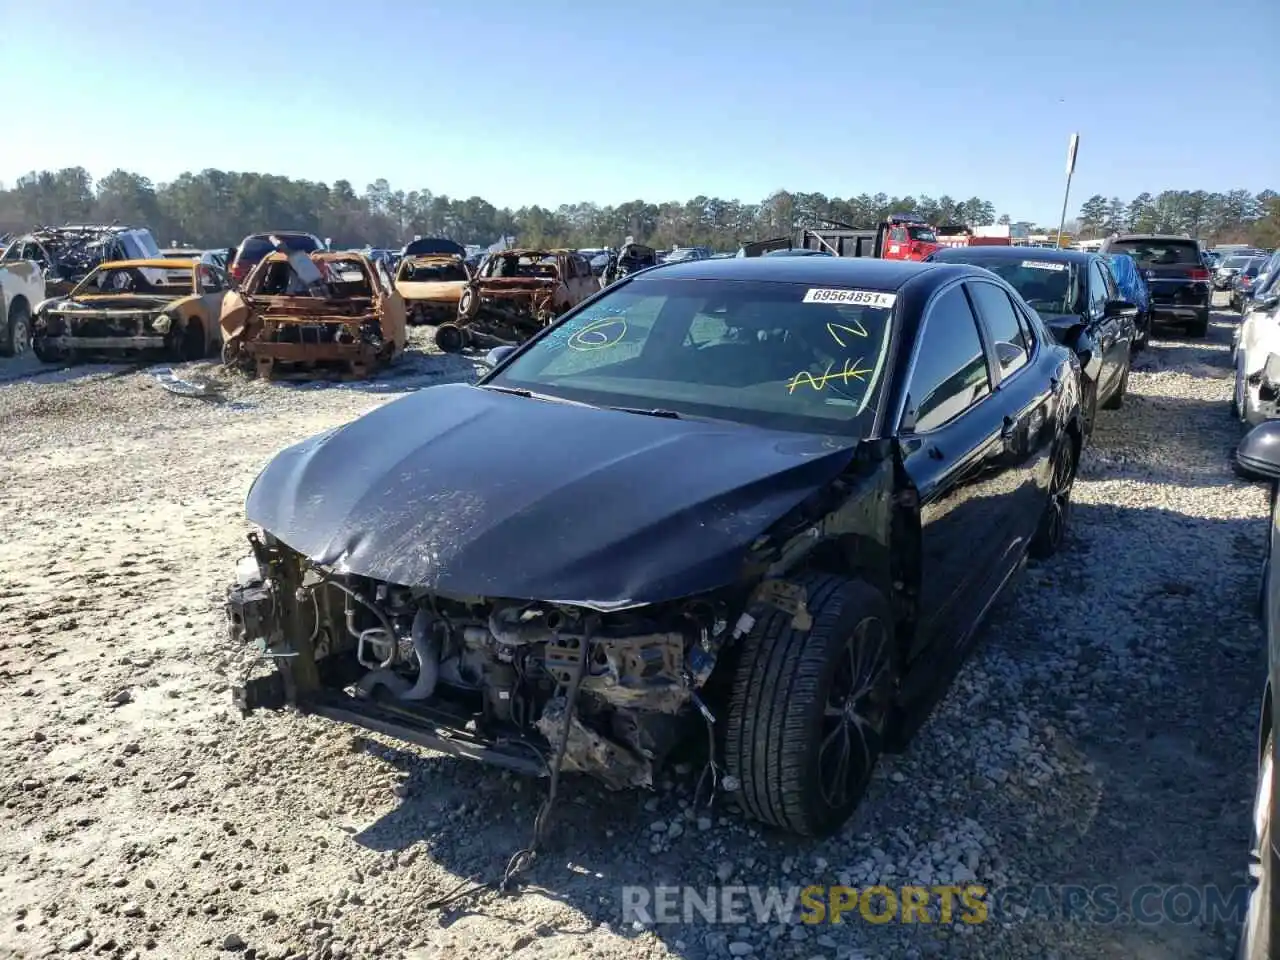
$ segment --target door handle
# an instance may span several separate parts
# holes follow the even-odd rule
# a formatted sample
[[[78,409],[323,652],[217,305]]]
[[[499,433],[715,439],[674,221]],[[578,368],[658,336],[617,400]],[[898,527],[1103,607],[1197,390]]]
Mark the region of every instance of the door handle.
[[[1013,439],[1017,430],[1017,422],[1011,417],[1005,416],[1000,434],[1002,439],[1007,441]]]
[[[931,459],[938,460],[943,460],[946,456],[939,447],[933,444],[930,444],[927,449],[927,454]]]

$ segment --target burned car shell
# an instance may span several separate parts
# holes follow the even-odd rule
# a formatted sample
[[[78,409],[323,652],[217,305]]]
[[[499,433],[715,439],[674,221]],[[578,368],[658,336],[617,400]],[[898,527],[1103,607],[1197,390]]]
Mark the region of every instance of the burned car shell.
[[[443,351],[452,352],[468,346],[495,346],[516,344],[527,339],[570,309],[595,294],[600,288],[587,260],[576,252],[564,249],[525,249],[519,248],[488,254],[474,273],[459,297],[456,321],[439,327],[434,341]]]
[[[412,324],[437,324],[456,320],[460,299],[471,278],[471,269],[466,265],[466,249],[453,241],[427,239],[413,242],[405,247],[395,271],[394,288],[405,300],[407,321]]]
[[[384,275],[366,255],[352,252],[277,251],[261,259],[240,288],[227,295],[221,314],[224,362],[266,378],[310,379],[319,376],[360,379],[400,357],[407,342],[404,299],[384,283]]]
[[[219,342],[218,317],[229,286],[226,275],[211,264],[190,260],[161,259],[108,262],[95,267],[68,296],[48,298],[37,307],[33,328],[33,350],[45,362],[57,362],[84,353],[116,353],[165,349],[175,360],[198,360],[214,352]],[[118,274],[146,287],[142,289],[106,291],[98,285],[103,279]],[[147,281],[158,276],[170,282],[152,285]]]
[[[771,610],[782,611],[796,630],[810,630],[822,599],[805,588],[815,570],[864,582],[893,602],[898,702],[906,705],[933,688],[940,665],[965,644],[998,591],[1017,568],[1042,524],[1059,460],[1074,466],[1082,438],[1077,362],[1031,314],[1024,317],[1036,340],[1027,365],[1002,380],[996,344],[984,338],[978,354],[916,401],[910,397],[920,338],[932,315],[939,335],[960,319],[941,312],[975,282],[1009,289],[987,272],[967,267],[816,258],[706,260],[672,265],[620,281],[615,291],[648,278],[744,279],[827,287],[863,286],[896,292],[882,380],[865,439],[630,413],[576,403],[545,402],[484,387],[551,330],[508,356],[481,384],[431,387],[282,452],[264,469],[247,496],[247,518],[264,531],[228,597],[231,636],[275,653],[278,671],[236,691],[243,709],[294,703],[311,711],[438,749],[537,774],[546,772],[545,746],[566,715],[563,700],[511,712],[512,694],[528,667],[512,651],[542,643],[548,674],[562,685],[577,673],[602,722],[571,721],[565,769],[590,773],[611,786],[648,785],[682,726],[725,708],[715,691],[718,665],[732,671],[737,649]],[[495,642],[504,653],[476,674],[485,720],[449,700],[463,669],[439,659],[455,632],[465,644]],[[988,375],[994,388],[924,433],[909,425],[940,393],[964,392]],[[414,684],[387,676],[395,633],[411,636],[423,668]],[[390,701],[370,697],[381,683],[394,691]]]

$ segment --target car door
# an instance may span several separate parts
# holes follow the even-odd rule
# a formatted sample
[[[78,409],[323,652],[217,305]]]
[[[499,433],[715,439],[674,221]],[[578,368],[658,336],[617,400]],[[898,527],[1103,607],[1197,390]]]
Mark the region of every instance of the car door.
[[[904,469],[918,499],[920,523],[920,626],[912,654],[937,640],[952,644],[966,636],[989,602],[993,583],[1002,582],[1016,549],[1002,512],[1009,508],[1008,487],[1015,485],[1007,459],[1003,409],[1011,405],[993,397],[989,355],[965,290],[958,281],[936,294],[926,307],[917,339],[898,425],[899,447]]]
[[[1043,349],[1031,322],[1012,294],[1003,285],[983,280],[969,280],[965,284],[991,352],[994,398],[1002,416],[1003,464],[1009,472],[1007,484],[1015,491],[1009,502],[1016,507],[1005,512],[1009,527],[1007,534],[1019,548],[1025,548],[1041,520],[1051,469],[1054,431],[1051,414],[1055,384],[1037,369]]]
[[[1107,302],[1114,297],[1098,259],[1091,258],[1086,273],[1086,315],[1091,333],[1101,352],[1102,366],[1098,376],[1098,403],[1105,401],[1118,386],[1123,366],[1123,359],[1127,359],[1128,341],[1120,336],[1121,318],[1107,316]]]

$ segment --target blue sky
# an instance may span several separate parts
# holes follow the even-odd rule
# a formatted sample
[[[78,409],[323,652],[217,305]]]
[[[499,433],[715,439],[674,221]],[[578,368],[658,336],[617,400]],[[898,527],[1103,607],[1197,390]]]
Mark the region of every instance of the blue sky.
[[[122,166],[162,182],[187,169],[253,170],[363,187],[381,175],[394,187],[484,198],[498,205],[683,200],[702,194],[756,201],[774,190],[980,196],[1017,219],[1057,221],[1068,136],[1082,134],[1070,213],[1091,194],[1131,196],[1168,189],[1280,189],[1280,126],[1274,122],[1280,79],[1280,3],[1273,0],[901,0],[897,2],[720,0],[409,2],[333,0],[185,3],[133,0],[109,13],[97,0],[60,0],[53,15],[36,13],[29,0],[0,0],[0,79],[11,107],[0,143],[0,181],[10,184],[26,170],[83,164],[96,177]],[[1270,49],[1250,47],[1251,37],[1269,37]],[[1251,113],[1271,120],[1247,127]]]

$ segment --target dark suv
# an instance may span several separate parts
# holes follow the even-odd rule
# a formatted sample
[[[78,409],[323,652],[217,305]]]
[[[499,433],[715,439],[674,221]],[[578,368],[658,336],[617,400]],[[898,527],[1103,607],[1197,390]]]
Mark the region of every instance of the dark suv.
[[[227,265],[232,279],[238,283],[242,282],[256,264],[275,249],[270,238],[274,236],[280,240],[288,251],[301,251],[309,253],[325,249],[324,243],[316,236],[305,232],[281,230],[249,235],[241,243],[232,262]]]
[[[1149,288],[1152,323],[1169,323],[1185,325],[1188,335],[1201,338],[1207,334],[1212,300],[1211,276],[1202,259],[1198,241],[1189,237],[1148,234],[1119,234],[1105,240],[1099,252],[1105,254],[1124,253],[1132,257],[1142,271]]]

